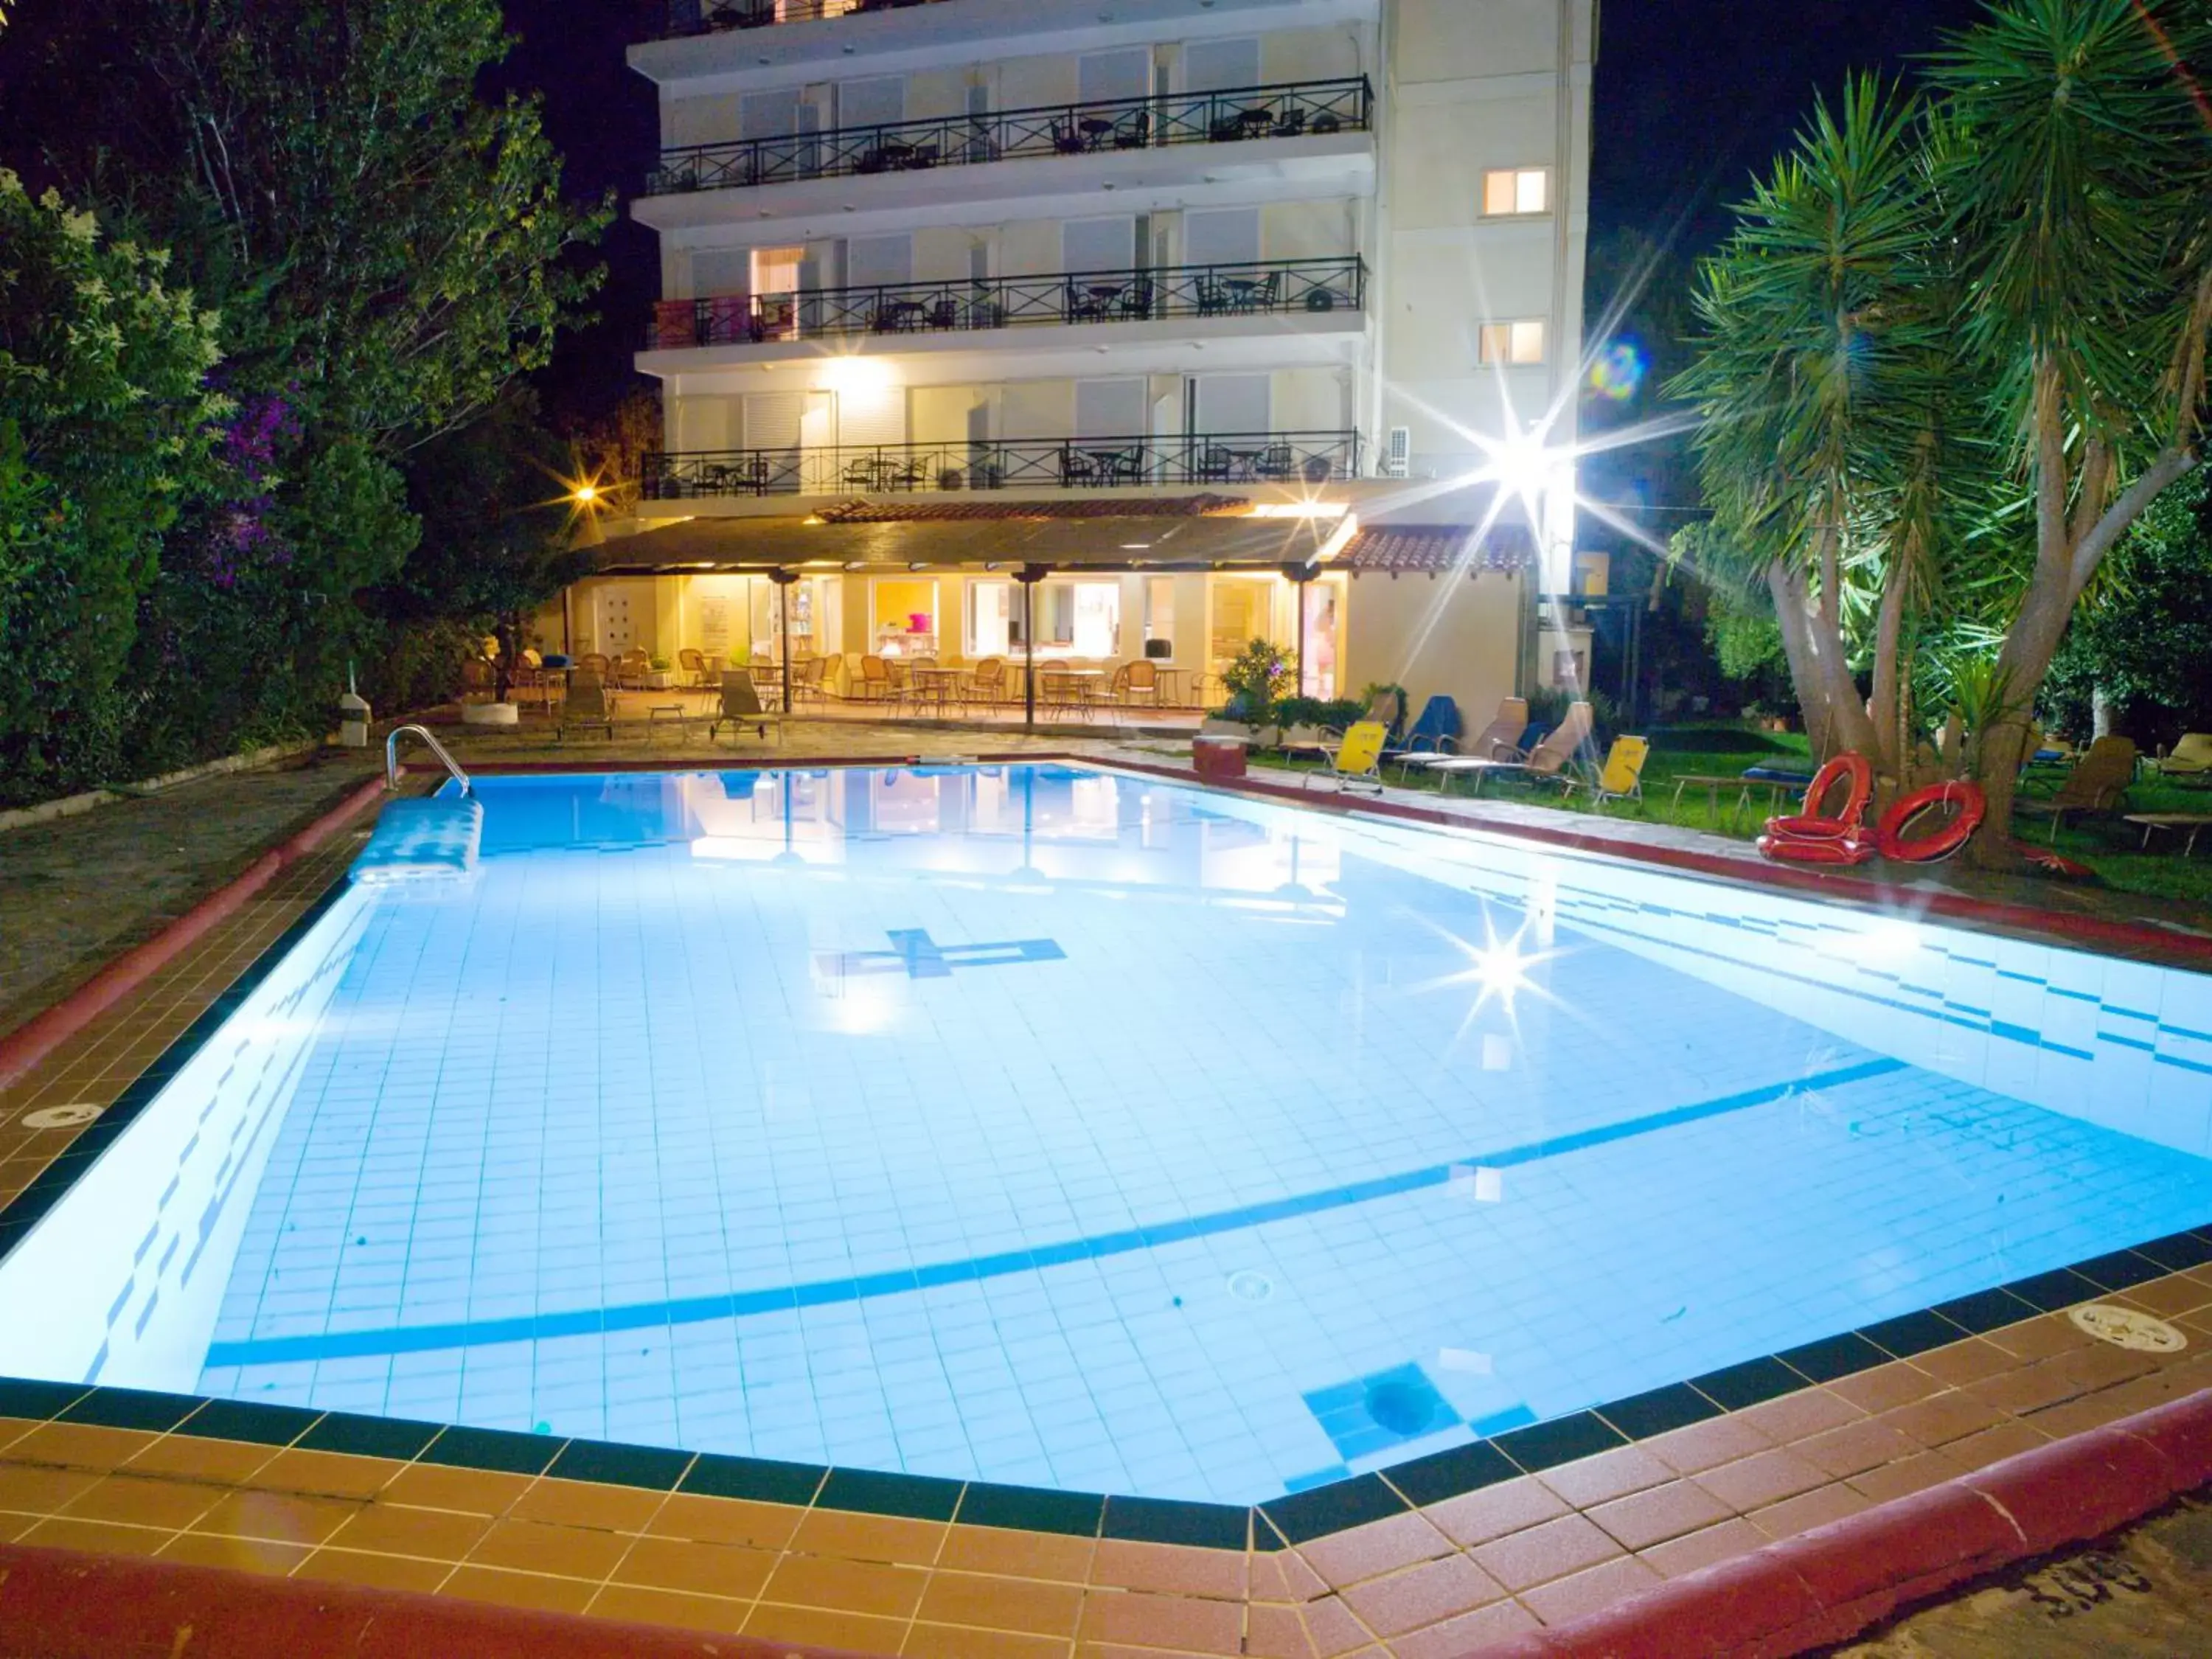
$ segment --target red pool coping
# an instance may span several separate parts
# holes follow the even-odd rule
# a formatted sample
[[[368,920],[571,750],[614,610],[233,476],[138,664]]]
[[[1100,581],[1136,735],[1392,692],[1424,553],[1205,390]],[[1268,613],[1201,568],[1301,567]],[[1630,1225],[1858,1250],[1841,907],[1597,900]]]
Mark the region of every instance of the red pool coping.
[[[1991,1572],[2106,1534],[2212,1480],[2212,1389],[2027,1452],[1632,1596],[1584,1620],[1482,1647],[1467,1659],[1776,1659],[1851,1638],[1902,1607]]]
[[[287,868],[315,849],[385,793],[381,777],[364,781],[336,806],[264,853],[245,872],[197,903],[153,937],[110,963],[68,995],[0,1038],[0,1090],[18,1082],[70,1037],[74,1036],[144,983],[162,967],[234,913]]]
[[[855,1659],[859,1656],[805,1644],[520,1609],[489,1603],[151,1560],[0,1544],[0,1659],[122,1659],[128,1656],[182,1655],[196,1659],[423,1659],[425,1656],[465,1656],[467,1659]]]

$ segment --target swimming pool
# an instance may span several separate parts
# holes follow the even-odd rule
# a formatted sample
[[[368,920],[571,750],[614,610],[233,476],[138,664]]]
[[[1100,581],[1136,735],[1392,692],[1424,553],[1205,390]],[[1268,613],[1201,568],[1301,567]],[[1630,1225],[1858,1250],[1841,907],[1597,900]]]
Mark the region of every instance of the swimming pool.
[[[2212,980],[1466,836],[1294,810],[1103,772],[1040,766],[489,778],[473,876],[334,894],[0,1267],[0,1372],[1024,1486],[1248,1504],[1707,1375],[2201,1224],[2212,1216]]]

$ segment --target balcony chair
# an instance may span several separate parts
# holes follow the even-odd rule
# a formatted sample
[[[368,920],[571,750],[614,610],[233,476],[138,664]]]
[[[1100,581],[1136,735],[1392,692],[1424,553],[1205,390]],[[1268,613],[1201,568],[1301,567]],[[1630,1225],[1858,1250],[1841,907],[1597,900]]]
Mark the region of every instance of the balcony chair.
[[[928,307],[926,317],[927,325],[930,330],[942,331],[957,330],[959,326],[959,306],[957,301],[949,296],[936,299]]]
[[[1201,277],[1198,284],[1198,313],[1200,317],[1224,314],[1232,307],[1230,293],[1217,278]]]
[[[1115,125],[1111,139],[1112,147],[1118,150],[1133,150],[1150,147],[1152,132],[1150,112],[1139,111],[1124,118]]]
[[[1269,136],[1276,137],[1289,137],[1301,136],[1306,128],[1307,112],[1304,108],[1292,108],[1285,111],[1277,118],[1269,130]]]
[[[1297,469],[1291,444],[1285,442],[1272,444],[1254,461],[1253,471],[1256,477],[1267,479],[1283,479],[1291,477]]]
[[[1120,313],[1123,320],[1146,320],[1152,316],[1154,301],[1154,286],[1150,280],[1141,279],[1132,283],[1120,299]]]
[[[1225,448],[1209,445],[1200,450],[1195,469],[1198,482],[1226,482],[1231,477],[1234,465],[1233,458]]]
[[[1078,155],[1085,153],[1087,148],[1087,141],[1073,123],[1056,123],[1052,127],[1052,142],[1054,153],[1064,155]]]

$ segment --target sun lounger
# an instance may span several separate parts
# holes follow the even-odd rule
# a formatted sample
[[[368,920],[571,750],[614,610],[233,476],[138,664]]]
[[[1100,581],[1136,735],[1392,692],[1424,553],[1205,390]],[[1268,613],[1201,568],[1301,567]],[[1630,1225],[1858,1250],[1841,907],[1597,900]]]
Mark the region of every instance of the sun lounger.
[[[2109,811],[2123,804],[2127,789],[2134,781],[2138,757],[2135,744],[2125,737],[2109,736],[2096,739],[2054,795],[2045,800],[2016,800],[2014,812],[2051,817],[2051,840],[2054,842],[2058,830],[2070,814]]]
[[[1428,770],[1444,778],[1443,788],[1449,790],[1453,776],[1473,776],[1477,794],[1485,778],[1516,776],[1533,781],[1559,779],[1589,738],[1595,723],[1590,706],[1585,700],[1571,703],[1560,724],[1522,760],[1495,760],[1473,756],[1457,756],[1429,763]]]
[[[1615,738],[1603,764],[1593,778],[1565,780],[1565,791],[1570,798],[1580,788],[1591,791],[1595,805],[1601,808],[1607,799],[1642,800],[1641,774],[1649,756],[1649,740],[1644,737],[1626,736]]]
[[[765,709],[749,671],[728,670],[722,674],[720,709],[710,723],[709,741],[715,740],[721,727],[752,726],[763,739],[773,725],[781,734],[781,715]]]

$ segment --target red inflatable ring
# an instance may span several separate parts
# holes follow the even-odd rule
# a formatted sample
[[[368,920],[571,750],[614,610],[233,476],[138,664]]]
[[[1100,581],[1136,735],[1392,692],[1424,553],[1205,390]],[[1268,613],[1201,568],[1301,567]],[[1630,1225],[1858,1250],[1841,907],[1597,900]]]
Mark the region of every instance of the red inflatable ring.
[[[1824,763],[1808,787],[1800,814],[1771,817],[1765,826],[1767,836],[1777,840],[1833,842],[1856,837],[1874,786],[1871,765],[1863,755],[1848,750]],[[1821,811],[1836,784],[1848,780],[1849,792],[1841,811],[1831,817]],[[1845,862],[1856,860],[1816,860],[1811,861]]]
[[[1937,861],[1954,854],[1969,841],[1984,819],[1987,805],[1982,790],[1972,782],[1953,781],[1922,788],[1900,798],[1881,816],[1875,840],[1882,855],[1890,860],[1915,864]],[[1905,834],[1923,815],[1948,805],[1956,808],[1952,818],[1931,835],[1906,839]]]
[[[1873,859],[1876,850],[1874,844],[1847,835],[1825,838],[1798,838],[1769,834],[1759,837],[1755,844],[1759,854],[1771,860],[1796,863],[1844,866],[1858,865]]]

